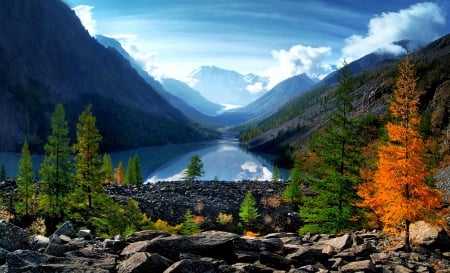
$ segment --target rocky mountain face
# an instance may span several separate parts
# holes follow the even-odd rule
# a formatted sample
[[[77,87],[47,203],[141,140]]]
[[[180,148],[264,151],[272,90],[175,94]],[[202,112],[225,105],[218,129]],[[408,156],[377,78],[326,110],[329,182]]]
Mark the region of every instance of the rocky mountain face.
[[[311,136],[326,124],[328,115],[333,111],[332,95],[337,85],[337,75],[334,73],[303,94],[291,100],[270,117],[252,125],[256,128],[262,128],[260,133],[251,137],[248,143],[252,149],[281,153],[285,152],[285,148],[294,149],[304,149],[307,141]],[[450,81],[450,76],[448,72],[450,60],[450,35],[447,35],[409,54],[415,66],[418,82],[417,89],[422,92],[420,103],[420,110],[425,119],[425,128],[420,129],[426,133],[440,139],[441,145],[445,145],[449,129]],[[356,88],[352,93],[354,100],[353,104],[354,108],[352,115],[356,117],[362,117],[371,113],[381,120],[384,116],[395,84],[396,68],[400,57],[384,58],[379,59],[371,54],[349,65],[358,83]]]
[[[278,84],[259,98],[244,107],[229,111],[224,113],[217,118],[222,123],[230,125],[234,125],[249,121],[250,120],[261,120],[268,117],[274,113],[279,109],[287,102],[300,95],[311,88],[316,83],[305,74],[301,74],[285,80]]]
[[[34,0],[0,1],[0,21],[2,28],[0,39],[0,125],[3,131],[0,137],[0,150],[18,151],[26,138],[34,151],[41,149],[49,132],[49,118],[55,104],[60,102],[65,105],[69,122],[74,129],[78,115],[86,104],[92,103],[98,126],[103,137],[103,147],[108,150],[113,150],[171,142],[181,142],[203,138],[202,133],[192,129],[184,115],[172,106],[156,92],[116,50],[105,48],[87,33],[74,13],[62,0]]]

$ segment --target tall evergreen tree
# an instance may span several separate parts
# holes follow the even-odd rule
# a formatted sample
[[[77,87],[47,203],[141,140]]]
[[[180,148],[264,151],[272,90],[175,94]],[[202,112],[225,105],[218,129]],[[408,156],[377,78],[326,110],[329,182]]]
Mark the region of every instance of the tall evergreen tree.
[[[192,181],[204,175],[204,170],[203,163],[198,155],[195,155],[190,158],[190,162],[185,171],[183,179],[188,181]]]
[[[34,211],[34,205],[36,190],[36,184],[32,181],[33,174],[33,170],[32,161],[29,149],[28,143],[29,142],[25,141],[21,150],[21,156],[19,161],[17,177],[17,194],[18,202],[16,202],[15,207],[16,212],[19,216],[23,216],[27,217],[31,216]]]
[[[51,229],[56,225],[55,218],[61,220],[63,216],[63,212],[66,205],[66,196],[73,190],[72,179],[72,164],[70,160],[71,149],[69,145],[69,130],[65,115],[65,111],[62,104],[56,104],[54,112],[51,117],[51,128],[52,130],[44,147],[45,155],[40,171],[42,178],[39,201],[39,207],[50,221]]]
[[[256,205],[256,202],[251,192],[252,191],[248,191],[245,196],[240,206],[239,216],[246,229],[248,229],[255,221],[260,215],[258,212]]]
[[[303,177],[301,172],[299,155],[296,155],[295,158],[294,162],[294,166],[291,172],[290,180],[284,191],[283,195],[283,199],[286,203],[290,204],[295,208],[299,206],[302,201],[303,197],[302,187],[301,182]]]
[[[136,174],[135,176],[136,178],[136,184],[139,185],[143,184],[144,180],[142,174],[142,170],[140,160],[138,155],[136,154],[133,159],[135,167],[134,166]]]
[[[90,211],[92,208],[92,199],[95,194],[103,192],[100,170],[101,162],[99,155],[99,146],[102,138],[96,126],[96,119],[92,113],[92,105],[88,104],[80,115],[77,125],[77,130],[76,134],[77,138],[77,142],[72,146],[75,153],[75,159],[76,181],[79,187],[78,189],[82,199],[84,199]]]
[[[316,138],[312,145],[312,149],[317,155],[320,161],[321,165],[318,172],[319,180],[314,180],[310,181],[311,188],[315,193],[313,197],[305,198],[305,202],[301,211],[301,216],[306,224],[301,231],[305,232],[334,232],[354,228],[356,224],[349,219],[359,214],[358,209],[354,204],[357,198],[355,187],[359,181],[360,147],[359,139],[355,133],[356,129],[356,120],[349,115],[353,109],[351,92],[354,88],[354,83],[351,76],[351,71],[346,63],[340,71],[340,78],[336,92],[336,96],[333,113],[329,118],[328,124]]]
[[[143,183],[143,179],[142,175],[141,166],[140,162],[139,157],[136,153],[134,156],[129,158],[126,172],[125,179],[126,183],[132,185],[139,185]]]
[[[103,176],[103,183],[105,184],[109,184],[113,182],[114,180],[114,176],[113,171],[112,162],[111,158],[109,154],[105,153],[103,157],[103,163],[101,169],[101,173]]]
[[[372,181],[360,186],[358,193],[364,200],[359,204],[364,207],[369,208],[379,217],[385,231],[396,233],[400,229],[404,235],[404,245],[409,251],[410,247],[409,227],[412,222],[422,220],[433,222],[444,218],[439,215],[439,210],[442,206],[441,201],[441,193],[437,190],[430,188],[425,181],[430,172],[427,168],[423,157],[424,143],[418,131],[420,117],[418,108],[419,94],[416,89],[416,79],[414,75],[414,68],[407,55],[399,66],[399,73],[394,92],[394,96],[389,108],[393,120],[387,124],[388,142],[379,149],[379,161]]]
[[[4,165],[2,163],[0,170],[0,181],[2,181],[6,180],[6,170]]]

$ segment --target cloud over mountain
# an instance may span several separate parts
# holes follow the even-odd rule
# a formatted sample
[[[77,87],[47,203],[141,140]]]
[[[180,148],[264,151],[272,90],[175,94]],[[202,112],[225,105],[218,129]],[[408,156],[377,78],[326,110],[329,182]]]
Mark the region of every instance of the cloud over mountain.
[[[93,6],[87,5],[80,5],[75,7],[74,6],[73,10],[80,20],[83,25],[89,33],[91,36],[95,36],[97,33],[96,25],[96,21],[93,17],[92,12]]]
[[[378,48],[396,54],[404,53],[404,49],[400,46],[391,44],[393,42],[406,39],[411,40],[415,40],[423,42],[429,42],[439,37],[442,33],[443,28],[446,23],[444,12],[437,4],[429,2],[414,4],[406,9],[402,9],[397,12],[385,12],[372,18],[369,22],[368,27],[368,32],[364,35],[352,35],[346,39],[344,48],[342,49],[343,57],[348,61],[354,60],[367,54]]]

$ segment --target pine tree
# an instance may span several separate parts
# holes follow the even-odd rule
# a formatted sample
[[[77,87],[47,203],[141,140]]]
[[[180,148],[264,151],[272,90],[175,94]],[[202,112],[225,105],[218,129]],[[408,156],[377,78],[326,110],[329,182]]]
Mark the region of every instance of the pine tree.
[[[17,195],[18,201],[15,205],[15,210],[18,215],[27,217],[31,216],[34,211],[34,203],[36,191],[36,186],[32,179],[33,174],[33,170],[32,161],[27,141],[25,141],[21,150],[21,157],[19,161],[17,177]]]
[[[301,212],[301,216],[304,220],[306,224],[301,231],[304,232],[335,232],[343,230],[355,228],[355,223],[350,220],[358,214],[358,209],[354,204],[357,199],[355,187],[358,182],[359,176],[360,155],[359,151],[360,145],[358,138],[355,134],[356,124],[356,120],[349,115],[353,109],[351,92],[354,90],[354,83],[351,76],[351,71],[346,63],[343,67],[340,71],[340,78],[336,92],[335,109],[329,119],[328,125],[315,138],[312,145],[312,150],[316,153],[321,165],[318,171],[318,180],[314,180],[310,181],[311,188],[315,193],[313,197],[306,198]]]
[[[360,186],[358,193],[364,200],[359,204],[363,207],[370,208],[379,218],[385,231],[396,233],[398,229],[402,229],[404,236],[404,245],[406,249],[410,249],[409,227],[412,222],[419,220],[434,222],[440,218],[438,211],[441,207],[441,193],[429,187],[425,181],[430,172],[427,168],[422,156],[424,143],[418,131],[420,117],[418,108],[419,94],[416,90],[416,79],[414,75],[414,68],[407,55],[399,66],[399,72],[394,93],[394,97],[390,104],[389,109],[393,120],[387,124],[388,142],[380,148],[378,153],[379,159],[372,182]]]
[[[6,170],[4,165],[2,163],[0,170],[0,181],[5,181],[6,179]]]
[[[136,167],[133,160],[133,157],[130,157],[128,160],[127,166],[125,174],[125,183],[128,185],[135,185],[136,179],[136,171],[135,167]]]
[[[56,104],[54,112],[51,117],[51,128],[52,130],[44,147],[45,153],[45,157],[40,169],[42,177],[39,208],[45,213],[50,220],[51,230],[56,225],[55,218],[62,219],[64,209],[66,205],[66,196],[73,190],[72,179],[72,164],[70,160],[69,131],[68,125],[65,116],[65,111],[62,104]]]
[[[283,199],[285,203],[291,204],[294,208],[298,206],[302,202],[303,196],[301,183],[302,179],[302,176],[300,168],[299,158],[297,155],[295,158],[294,167],[291,172],[291,175],[290,180],[284,191],[283,195]]]
[[[136,154],[133,159],[134,163],[135,173],[136,180],[136,184],[139,185],[143,184],[144,180],[142,174],[142,170],[140,160],[138,155]]]
[[[111,158],[109,154],[105,153],[103,157],[103,164],[101,168],[101,172],[103,176],[103,183],[105,184],[109,184],[113,182],[114,178],[112,163],[112,162]]]
[[[181,234],[186,235],[190,235],[197,234],[201,232],[201,230],[194,220],[194,216],[192,215],[192,211],[189,209],[185,212],[184,217],[185,220],[184,220],[181,232]]]
[[[280,178],[280,172],[278,167],[276,166],[275,166],[273,171],[271,181],[275,183],[278,182],[279,182]]]
[[[248,191],[245,196],[240,206],[240,208],[239,215],[242,222],[246,228],[247,229],[251,226],[260,215],[258,212],[256,205],[256,202],[251,192],[252,191]]]
[[[101,136],[96,126],[96,120],[92,113],[92,105],[87,105],[79,117],[79,121],[77,124],[77,142],[72,146],[75,153],[75,158],[76,180],[79,186],[81,198],[87,201],[88,209],[92,209],[92,199],[95,193],[102,193],[103,191],[101,180],[102,178],[100,171],[101,161],[99,157],[99,147],[101,140]]]
[[[185,171],[183,179],[188,181],[192,181],[204,175],[204,170],[203,163],[198,155],[195,155],[190,158],[190,162]]]
[[[120,161],[116,170],[114,174],[114,180],[117,184],[122,185],[125,183],[125,176],[124,172],[123,163]]]

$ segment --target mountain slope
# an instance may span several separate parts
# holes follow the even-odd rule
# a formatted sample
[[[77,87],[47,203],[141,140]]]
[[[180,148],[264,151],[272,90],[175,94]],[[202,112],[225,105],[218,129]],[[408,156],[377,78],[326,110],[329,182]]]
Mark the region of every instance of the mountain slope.
[[[201,97],[196,99],[195,95],[184,97],[175,95],[179,92],[176,86],[170,85],[165,87],[146,72],[142,68],[122,47],[118,41],[112,38],[106,37],[101,35],[97,35],[96,38],[101,44],[108,48],[112,48],[116,50],[129,61],[132,66],[137,72],[147,83],[151,85],[154,90],[174,107],[179,110],[188,117],[202,124],[209,124],[213,123],[209,112],[216,111],[212,113],[219,111],[222,107],[219,105],[214,104]],[[181,89],[187,94],[194,93],[198,94],[197,91],[190,89],[190,87],[186,85],[187,90]],[[177,89],[172,92],[171,88]],[[163,85],[165,81],[163,80]]]
[[[0,126],[9,130],[2,133],[0,141],[0,150],[17,151],[26,138],[34,150],[42,148],[49,131],[49,117],[56,103],[61,102],[65,105],[72,128],[85,104],[92,103],[98,126],[103,136],[103,149],[113,150],[171,142],[179,142],[204,138],[203,134],[189,125],[186,117],[155,92],[151,86],[143,80],[127,61],[115,50],[105,48],[87,33],[74,13],[60,0],[16,0],[14,1],[0,1],[0,22],[2,26],[2,34],[0,38],[0,91]],[[135,139],[128,139],[131,134]]]
[[[183,82],[176,80],[177,79],[165,78],[167,79],[162,79],[161,83],[164,88],[170,93],[175,96],[181,99],[197,110],[208,115],[213,116],[217,115],[224,107],[219,104],[210,102],[206,99],[197,91],[193,89]]]
[[[260,120],[266,118],[274,113],[288,101],[300,95],[316,83],[305,74],[301,74],[285,80],[278,84],[255,101],[246,106],[222,114],[218,119],[223,123],[230,125],[236,125],[251,120]]]
[[[295,149],[304,149],[309,138],[326,124],[328,116],[333,109],[333,100],[336,84],[333,80],[332,83],[320,82],[317,87],[290,101],[272,116],[260,122],[249,125],[242,132],[240,136],[242,140],[248,143],[251,149],[277,153],[282,164],[284,155],[292,155]],[[450,35],[446,35],[423,48],[409,54],[414,62],[418,81],[417,89],[423,91],[420,103],[421,111],[423,116],[421,128],[422,132],[434,138],[443,145],[449,141],[447,132],[450,128],[449,120],[450,106],[450,76],[448,72],[450,68]],[[355,109],[352,114],[355,117],[365,117],[372,115],[382,124],[387,110],[388,102],[394,88],[396,73],[396,68],[399,58],[385,60],[369,65],[355,77],[357,85],[353,92]],[[348,65],[352,68],[352,62]]]

